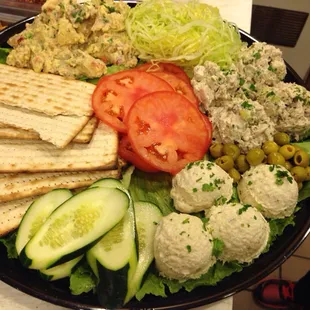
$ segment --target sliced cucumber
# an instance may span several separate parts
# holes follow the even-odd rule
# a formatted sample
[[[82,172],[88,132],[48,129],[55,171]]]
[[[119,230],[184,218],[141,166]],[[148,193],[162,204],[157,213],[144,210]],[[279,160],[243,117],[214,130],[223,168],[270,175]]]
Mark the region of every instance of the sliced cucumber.
[[[83,253],[119,222],[124,216],[129,206],[129,199],[127,194],[120,190],[112,188],[90,188],[74,196],[65,202],[53,212],[21,252],[20,259],[24,266],[33,269],[46,269],[70,260],[77,257]]]
[[[139,202],[134,202],[136,224],[138,240],[138,263],[135,272],[128,288],[128,292],[125,301],[126,304],[131,298],[133,298],[141,286],[143,277],[152,262],[154,258],[154,250],[153,250],[156,228],[162,217],[162,213],[158,207],[154,204],[149,202]]]
[[[91,188],[97,187],[108,188],[117,188],[123,190],[123,191],[127,189],[122,185],[122,184],[120,180],[113,178],[103,178],[105,179],[101,179],[93,183],[90,187]]]
[[[109,308],[118,308],[122,306],[127,295],[129,283],[130,283],[135,271],[137,263],[137,256],[135,242],[135,219],[133,206],[131,202],[124,218],[111,230],[93,247],[86,254],[87,260],[97,278],[99,278],[99,283],[97,289],[100,303]],[[99,181],[92,185],[107,186],[115,186],[123,190],[129,195],[128,191],[124,187],[121,182],[117,180],[111,181],[111,179],[105,179]]]
[[[54,281],[60,279],[71,276],[70,275],[72,270],[83,257],[85,255],[82,255],[78,257],[67,262],[48,269],[40,270],[40,273],[43,279],[50,281]]]
[[[33,202],[25,214],[21,222],[17,233],[16,242],[16,248],[18,255],[28,242],[34,235],[43,224],[52,212],[60,205],[65,201],[72,197],[72,193],[67,189],[56,189],[42,196]]]

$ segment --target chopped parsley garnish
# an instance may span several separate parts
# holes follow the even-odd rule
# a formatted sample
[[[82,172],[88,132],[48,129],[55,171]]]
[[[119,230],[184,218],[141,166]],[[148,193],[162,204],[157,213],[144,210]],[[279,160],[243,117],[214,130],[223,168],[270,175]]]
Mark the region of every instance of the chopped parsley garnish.
[[[251,206],[247,204],[245,205],[241,208],[238,210],[238,215],[240,215],[244,212],[250,207],[251,207]]]
[[[189,222],[189,218],[185,218],[187,219],[183,220],[182,224],[190,223]]]
[[[259,58],[260,60],[261,56],[260,52],[257,52],[253,54],[253,57],[258,60]]]
[[[110,37],[108,40],[109,43],[112,43],[113,41],[112,37],[111,39]]]
[[[25,33],[25,38],[28,39],[32,39],[33,37],[33,33],[27,33],[26,35]]]
[[[204,191],[211,192],[215,190],[216,188],[213,183],[208,183],[210,184],[204,183],[202,186],[202,191]]]
[[[202,177],[198,179],[195,181],[198,182],[202,180]]]
[[[241,107],[244,109],[252,109],[253,107],[253,105],[249,104],[248,101],[243,101],[245,102],[241,103]]]
[[[197,192],[199,190],[197,188],[193,188],[192,190],[193,192]]]
[[[275,165],[273,165],[269,167],[269,171],[272,172],[274,171],[275,167]]]
[[[267,98],[272,96],[276,96],[275,95],[274,91],[270,91],[272,92],[268,92],[266,96]]]
[[[213,178],[215,175],[213,172],[210,176],[210,178]]]
[[[223,197],[225,196],[220,196],[219,198],[215,199],[215,202],[214,203],[216,206],[224,204],[227,202],[227,198]]]
[[[194,163],[195,162],[190,162],[192,163],[189,163],[186,167],[187,170],[191,169],[193,167]]]
[[[211,170],[214,165],[214,163],[210,162],[208,163],[207,164],[207,169],[210,170]]]
[[[252,181],[247,181],[249,182],[246,184],[251,185],[254,183]]]
[[[187,232],[183,231],[182,232],[181,231],[179,235],[182,235]]]
[[[283,182],[283,178],[287,178],[288,182],[291,183],[292,183],[293,179],[290,175],[289,177],[288,171],[281,170],[277,170],[275,174],[276,178],[276,183],[277,185],[281,185],[285,182]]]
[[[254,214],[254,220],[257,220],[257,218]]]
[[[59,7],[60,7],[62,11],[63,9],[64,11],[65,7],[63,3],[59,3]]]
[[[249,88],[251,88],[249,89],[255,92],[257,92],[257,90],[254,84],[250,84]]]
[[[246,81],[242,78],[240,78],[239,82],[239,86],[243,86],[245,82]]]
[[[278,70],[277,69],[272,67],[273,66],[269,65],[268,70],[274,73]]]
[[[154,225],[158,225],[158,223],[154,221],[153,223]]]
[[[116,9],[115,7],[106,5],[104,3],[104,6],[108,9],[109,13],[113,13],[114,12],[119,13]]]
[[[298,101],[302,101],[304,104],[306,101],[307,100],[303,98],[299,95],[298,95],[294,97],[293,100],[294,102]]]
[[[186,248],[189,254],[191,251],[191,246],[189,245],[187,245]]]
[[[221,184],[224,184],[226,182],[224,180],[220,179],[216,179],[214,180],[214,184],[218,189],[222,188],[218,186]]]

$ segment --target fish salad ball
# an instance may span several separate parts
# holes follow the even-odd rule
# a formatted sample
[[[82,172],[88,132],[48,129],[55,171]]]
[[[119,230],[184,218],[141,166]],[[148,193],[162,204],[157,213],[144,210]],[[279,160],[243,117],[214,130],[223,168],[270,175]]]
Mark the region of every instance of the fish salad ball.
[[[184,213],[195,213],[210,208],[219,197],[224,197],[227,201],[230,200],[233,193],[233,179],[220,167],[214,163],[206,160],[198,161],[189,164],[173,177],[172,184],[171,196],[174,201],[174,205],[176,209]]]
[[[250,263],[262,253],[266,247],[269,238],[270,230],[269,224],[258,210],[249,205],[245,205],[238,203],[231,203],[217,206],[213,206],[205,215],[209,217],[208,228],[211,232],[212,236],[220,240],[224,243],[224,248],[218,259],[224,262],[237,261],[241,263]]]
[[[212,254],[213,245],[211,234],[205,229],[204,224],[199,217],[184,214],[172,213],[167,216],[163,217],[157,227],[154,242],[154,253],[156,266],[162,276],[171,279],[183,281],[190,279],[196,279],[207,272],[211,266],[215,263],[215,258]]]
[[[294,212],[298,199],[298,185],[289,171],[281,165],[265,165],[263,164],[252,168],[244,173],[243,176],[238,185],[238,192],[241,203],[249,204],[257,208],[266,218],[282,218],[290,216]]]

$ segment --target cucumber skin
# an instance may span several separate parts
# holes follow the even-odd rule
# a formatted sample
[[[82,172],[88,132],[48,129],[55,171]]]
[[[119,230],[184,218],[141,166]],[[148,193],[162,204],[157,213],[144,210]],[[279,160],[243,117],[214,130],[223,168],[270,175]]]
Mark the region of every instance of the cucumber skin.
[[[97,293],[99,301],[101,305],[110,309],[118,309],[122,307],[124,303],[124,298],[127,294],[128,284],[127,280],[129,268],[130,268],[129,263],[122,268],[116,271],[111,272],[111,270],[104,268],[97,260],[97,265],[99,276],[99,282],[97,288]]]
[[[49,265],[45,267],[47,268],[51,268],[55,266],[69,261],[83,254],[97,243],[105,234],[109,232],[109,230],[104,233],[104,234],[99,236],[97,239],[73,252],[67,254],[54,261],[51,261]],[[26,253],[26,247],[27,249],[26,245],[20,254],[19,259],[23,266],[27,268],[32,265],[33,260],[28,257]],[[89,188],[76,195],[72,196],[69,200],[73,199],[74,198],[80,194],[85,193],[86,191],[90,191],[95,190],[99,187],[95,187],[93,188]],[[127,201],[128,204],[127,209],[128,209],[130,202],[128,194],[124,193],[125,192],[117,188],[114,188],[117,190],[123,193],[127,196],[128,202]],[[51,215],[57,210],[65,203],[68,201],[66,201],[53,211]],[[119,223],[118,221],[111,229]]]

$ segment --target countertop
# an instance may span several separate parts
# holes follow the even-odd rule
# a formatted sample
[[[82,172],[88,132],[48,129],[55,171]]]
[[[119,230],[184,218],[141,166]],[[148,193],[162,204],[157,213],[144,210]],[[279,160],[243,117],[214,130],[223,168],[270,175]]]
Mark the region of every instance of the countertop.
[[[67,309],[62,307],[50,304],[46,302],[25,294],[15,289],[0,281],[0,309],[7,310],[31,310],[35,309],[54,310],[62,310]],[[252,4],[252,0],[203,0],[207,3],[219,7],[222,16],[227,20],[236,23],[239,28],[247,32],[250,32]],[[232,310],[233,304],[233,298],[231,297],[222,301],[206,306],[195,308],[198,310]],[[185,0],[178,0],[184,2]]]

